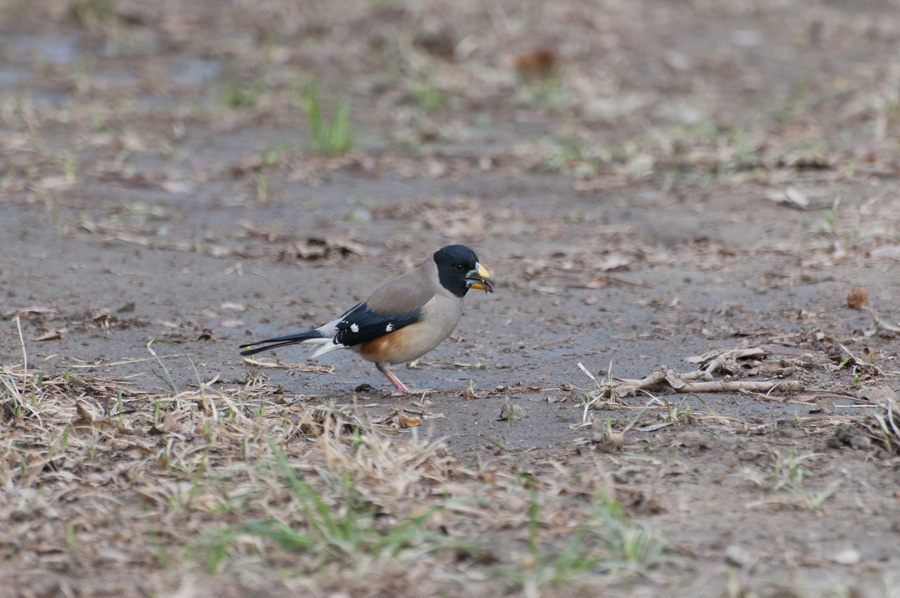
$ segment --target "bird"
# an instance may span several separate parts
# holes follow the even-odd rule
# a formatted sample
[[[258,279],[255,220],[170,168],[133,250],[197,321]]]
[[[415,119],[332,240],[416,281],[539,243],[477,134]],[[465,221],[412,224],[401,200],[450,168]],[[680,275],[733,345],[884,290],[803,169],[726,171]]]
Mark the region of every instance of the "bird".
[[[415,268],[400,275],[378,288],[365,300],[355,305],[338,318],[315,329],[240,345],[241,356],[250,356],[261,352],[295,344],[315,345],[313,358],[338,349],[350,349],[374,365],[394,386],[393,397],[414,394],[391,370],[392,366],[412,361],[431,351],[454,331],[462,314],[464,297],[471,288],[493,294],[494,286],[489,271],[480,264],[476,253],[467,246],[456,244],[441,248]]]

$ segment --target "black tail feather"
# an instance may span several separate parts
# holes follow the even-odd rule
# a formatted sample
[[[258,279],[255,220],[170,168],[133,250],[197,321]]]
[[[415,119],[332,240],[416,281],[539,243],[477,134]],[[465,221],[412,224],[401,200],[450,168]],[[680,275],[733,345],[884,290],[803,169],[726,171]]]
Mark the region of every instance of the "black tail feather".
[[[271,338],[245,344],[239,346],[240,349],[245,349],[239,353],[243,356],[250,356],[265,351],[303,342],[310,339],[323,338],[323,335],[317,330],[311,330],[306,332]],[[255,347],[251,349],[246,349],[248,347]]]

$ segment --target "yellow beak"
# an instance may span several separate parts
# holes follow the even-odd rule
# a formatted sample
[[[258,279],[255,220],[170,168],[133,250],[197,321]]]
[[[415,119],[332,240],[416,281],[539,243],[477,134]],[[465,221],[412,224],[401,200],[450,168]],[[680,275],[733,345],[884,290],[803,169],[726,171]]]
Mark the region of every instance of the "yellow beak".
[[[493,292],[493,285],[490,280],[491,276],[487,269],[482,266],[481,264],[476,262],[476,267],[466,275],[469,288],[472,288],[489,292]]]

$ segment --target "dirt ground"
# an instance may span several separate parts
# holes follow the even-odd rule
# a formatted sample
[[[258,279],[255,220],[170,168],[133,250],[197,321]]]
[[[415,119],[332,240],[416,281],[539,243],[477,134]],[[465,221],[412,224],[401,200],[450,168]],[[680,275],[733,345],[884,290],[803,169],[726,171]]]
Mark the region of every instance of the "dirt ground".
[[[0,1],[0,365],[4,367],[0,516],[0,596],[193,595],[861,596],[900,597],[900,435],[890,419],[900,381],[900,183],[900,2],[893,0],[791,2],[782,0],[407,2],[403,0],[174,2]],[[213,526],[237,525],[249,507],[222,515],[222,503],[178,505],[135,488],[173,445],[198,455],[186,422],[231,408],[236,424],[258,412],[273,437],[323,405],[390,432],[399,444],[428,438],[472,480],[515,480],[500,514],[471,528],[495,553],[444,562],[395,560],[367,570],[335,557],[312,575],[292,550],[230,544],[213,564],[180,551]],[[434,389],[423,399],[393,400],[376,368],[347,351],[309,362],[305,349],[290,347],[245,363],[236,347],[244,342],[319,326],[446,243],[472,246],[497,281],[495,294],[469,293],[463,319],[451,339],[398,375],[415,387]],[[629,521],[665,540],[665,555],[653,562],[526,580],[545,550],[562,547],[601,491],[615,498]],[[640,379],[661,368],[687,375],[730,349],[711,382],[772,382],[771,387],[675,392],[673,386],[604,393],[613,379]],[[315,83],[326,121],[346,99],[353,149],[329,151],[303,111]],[[140,458],[111,439],[101,460],[77,424],[115,421],[113,402],[145,448]],[[577,499],[572,524],[533,514],[522,478],[534,479],[547,501]],[[34,381],[38,374],[59,390],[53,413],[20,402],[47,390]],[[414,494],[398,493],[394,504],[372,490],[371,503],[414,506]],[[97,480],[131,457],[126,482]],[[201,396],[192,413],[181,408],[179,391]],[[864,310],[847,304],[853,287],[868,294]],[[122,521],[158,513],[160,529]],[[247,458],[221,452],[220,466],[236,467]],[[397,411],[422,420],[419,426],[399,428]],[[82,456],[60,462],[59,443]],[[245,441],[263,426],[247,423]]]

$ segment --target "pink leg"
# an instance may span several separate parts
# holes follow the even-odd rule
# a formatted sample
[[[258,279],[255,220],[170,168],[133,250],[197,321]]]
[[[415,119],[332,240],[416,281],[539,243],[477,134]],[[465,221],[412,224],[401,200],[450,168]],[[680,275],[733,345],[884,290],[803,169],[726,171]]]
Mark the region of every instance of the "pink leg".
[[[395,386],[396,390],[392,392],[392,396],[399,397],[408,394],[417,394],[403,384],[403,383],[396,375],[391,372],[389,363],[377,363],[376,365],[377,369],[385,375],[391,383]]]

